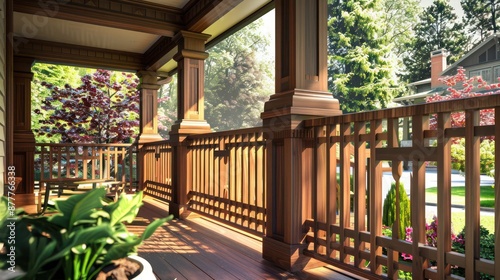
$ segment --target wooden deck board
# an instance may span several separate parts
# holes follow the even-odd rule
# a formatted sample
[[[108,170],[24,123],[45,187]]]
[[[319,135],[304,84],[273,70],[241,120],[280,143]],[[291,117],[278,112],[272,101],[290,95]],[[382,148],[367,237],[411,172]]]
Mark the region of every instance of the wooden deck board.
[[[246,233],[194,213],[186,219],[171,221],[155,233],[139,250],[139,254],[150,261],[157,276],[161,279],[291,279],[353,279],[327,268],[301,272],[294,274],[281,269],[262,258],[262,237]],[[148,221],[167,215],[166,205],[156,200],[146,197],[144,201],[144,205],[138,215],[138,221],[142,221],[142,225],[135,224],[131,227],[138,227],[134,231],[140,229]]]
[[[262,237],[243,232],[194,213],[186,219],[172,221],[157,230],[139,249],[139,255],[149,261],[159,280],[168,279],[272,279],[352,279],[331,269],[325,268],[319,268],[294,274],[281,269],[262,258]],[[143,230],[151,221],[168,215],[168,205],[149,197],[145,197],[143,206],[134,222],[127,226],[131,232],[142,234]],[[35,199],[34,195],[18,195],[16,206],[23,207],[31,212],[36,213]]]

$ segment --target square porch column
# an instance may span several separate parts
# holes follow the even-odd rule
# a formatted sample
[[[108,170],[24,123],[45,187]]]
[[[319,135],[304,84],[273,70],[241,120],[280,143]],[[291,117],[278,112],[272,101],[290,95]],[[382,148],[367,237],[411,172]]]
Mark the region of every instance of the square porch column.
[[[143,144],[150,142],[161,141],[162,137],[158,133],[158,105],[157,101],[158,89],[161,87],[158,83],[157,73],[153,71],[147,71],[143,70],[137,72],[140,82],[138,87],[140,96],[140,122],[139,126],[140,130],[139,135],[136,140],[139,152],[137,165],[141,168],[138,169],[138,178],[139,188],[142,189],[145,182],[144,172],[146,167],[144,159],[145,155],[142,148]]]
[[[205,42],[210,36],[210,35],[185,31],[181,31],[172,39],[177,43],[178,51],[174,58],[177,62],[178,66],[178,105],[177,103],[178,115],[177,120],[171,129],[170,136],[174,150],[173,185],[175,189],[173,197],[174,202],[169,205],[169,209],[170,213],[179,218],[189,214],[188,207],[189,199],[188,194],[191,188],[192,172],[191,165],[190,152],[188,149],[187,136],[192,134],[211,133],[210,126],[204,118],[204,60],[209,56],[205,51]]]
[[[302,126],[302,120],[328,116],[340,115],[339,103],[328,90],[327,81],[327,0],[275,0],[276,24],[276,92],[265,104],[265,108],[262,114],[263,124],[268,133],[268,179],[266,235],[263,240],[263,257],[268,260],[289,271],[298,271],[319,265],[319,263],[304,255],[303,251],[308,245],[304,243],[305,235],[304,222],[312,216],[313,203],[312,198],[312,182],[313,142],[306,137],[313,134]]]
[[[13,105],[14,110],[7,112],[12,119],[13,123],[13,163],[17,177],[22,177],[22,181],[15,193],[34,193],[34,165],[35,137],[31,129],[31,83],[33,76],[31,68],[35,60],[32,58],[14,56],[13,91],[8,93],[9,97]]]

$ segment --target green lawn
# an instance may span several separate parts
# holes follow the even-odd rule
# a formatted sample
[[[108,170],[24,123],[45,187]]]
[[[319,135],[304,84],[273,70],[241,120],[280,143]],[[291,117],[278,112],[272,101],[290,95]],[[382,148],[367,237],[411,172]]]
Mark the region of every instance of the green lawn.
[[[495,200],[494,195],[495,189],[491,186],[480,186],[480,206],[493,208]],[[452,212],[452,225],[454,233],[459,233],[463,229],[465,225],[465,213],[461,212]],[[451,190],[452,190],[451,195],[452,204],[459,205],[465,205],[465,187],[452,187]],[[480,222],[482,226],[483,226],[491,232],[489,233],[495,233],[494,221],[495,223],[494,216],[489,216],[483,215]],[[426,188],[426,202],[430,202],[437,203],[437,187],[431,188]]]
[[[465,225],[465,213],[461,212],[453,212],[451,213],[452,217],[452,229],[455,234],[457,234],[462,231]],[[491,233],[495,233],[495,221],[494,216],[481,216],[480,219],[480,225],[481,225],[487,229]]]
[[[493,208],[495,200],[495,194],[494,193],[495,189],[491,186],[480,186],[480,207],[488,207]],[[465,187],[451,187],[451,198],[452,204],[459,205],[465,205]],[[437,203],[437,186],[432,188],[426,188],[426,202],[432,202]]]

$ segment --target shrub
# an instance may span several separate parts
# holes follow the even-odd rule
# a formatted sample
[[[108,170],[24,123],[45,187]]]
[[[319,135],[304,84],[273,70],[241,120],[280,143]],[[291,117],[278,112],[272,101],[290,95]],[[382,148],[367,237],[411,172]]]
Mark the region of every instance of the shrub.
[[[399,192],[400,196],[399,200],[400,210],[399,238],[404,238],[406,235],[406,228],[409,227],[411,222],[410,217],[410,202],[407,196],[407,194],[402,183],[399,183]],[[392,226],[396,218],[396,185],[394,182],[391,184],[391,188],[384,199],[382,223],[386,226]]]
[[[494,234],[490,234],[488,230],[482,226],[480,226],[480,257],[486,259],[490,260],[494,260],[495,258],[494,252],[495,248],[495,239]],[[452,243],[452,249],[457,252],[464,254],[465,252],[465,227],[455,238]],[[465,276],[465,269],[461,267],[452,267],[452,273],[459,276]],[[494,279],[494,277],[486,274],[481,273],[479,279],[484,280]]]
[[[493,169],[494,171],[495,157],[494,158],[495,151],[495,141],[493,140],[483,139],[480,144],[480,170],[481,174],[490,174]],[[458,142],[451,145],[452,168],[456,170],[465,171],[465,139],[461,138]]]

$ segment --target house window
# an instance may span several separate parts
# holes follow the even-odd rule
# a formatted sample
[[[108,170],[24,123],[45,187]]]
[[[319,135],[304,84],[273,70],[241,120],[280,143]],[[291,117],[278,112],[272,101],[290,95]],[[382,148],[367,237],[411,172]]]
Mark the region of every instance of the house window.
[[[492,83],[497,83],[499,82],[498,77],[500,77],[500,66],[498,66],[494,68],[494,74],[493,78]]]
[[[486,55],[487,55],[485,51],[484,53],[480,54],[479,57],[479,63],[487,62],[486,61]]]
[[[493,46],[488,49],[488,61],[492,61],[496,60],[496,46]]]
[[[490,82],[492,81],[492,77],[491,76],[492,72],[491,68],[487,68],[483,69],[475,70],[469,72],[469,77],[481,76],[485,81]],[[498,67],[499,68],[498,70],[500,74],[500,67]]]

